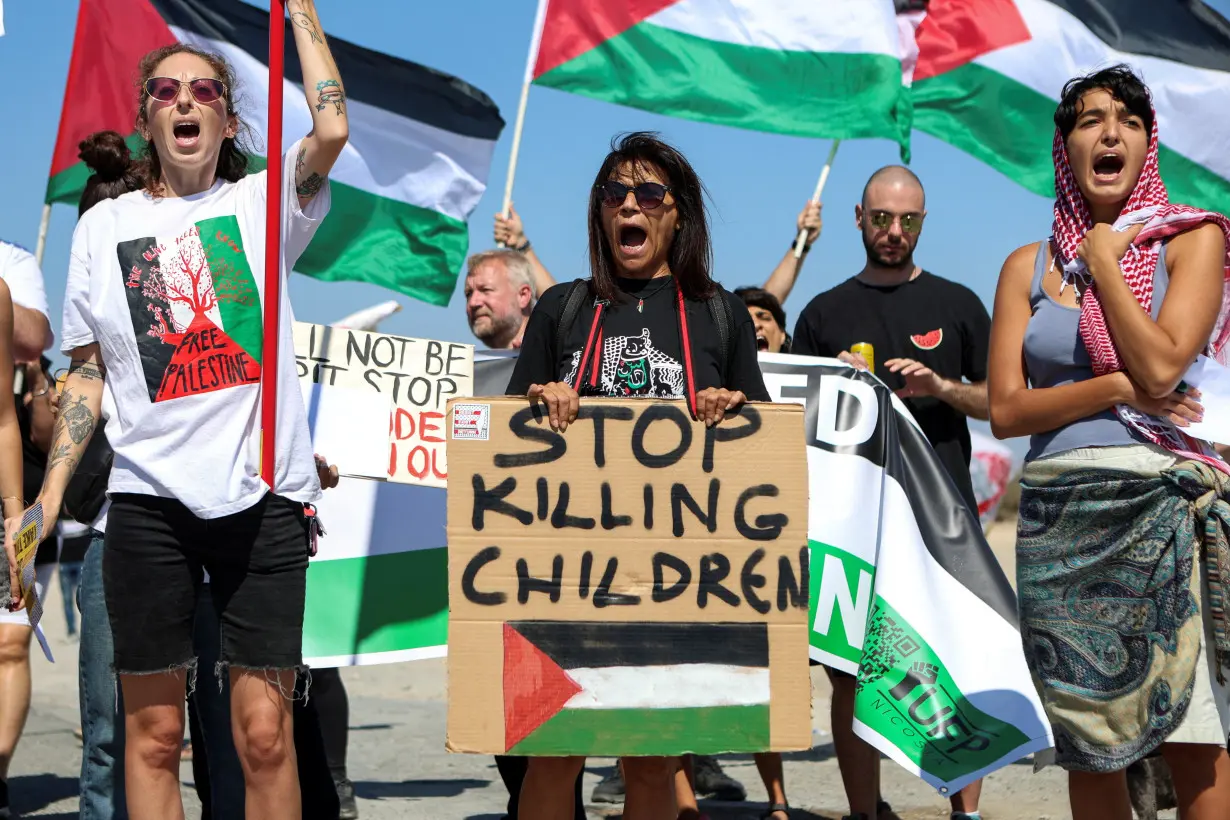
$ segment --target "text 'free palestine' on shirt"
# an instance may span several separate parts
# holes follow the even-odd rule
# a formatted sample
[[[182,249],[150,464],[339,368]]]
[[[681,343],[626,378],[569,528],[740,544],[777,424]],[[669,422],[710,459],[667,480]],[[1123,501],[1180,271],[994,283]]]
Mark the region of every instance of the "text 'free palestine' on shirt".
[[[96,205],[84,214],[74,233],[64,308],[63,351],[98,342],[114,404],[105,431],[115,457],[108,488],[110,493],[133,493],[177,499],[200,518],[217,518],[249,508],[267,491],[259,476],[260,380],[263,333],[266,173],[261,172],[234,183],[218,180],[209,190],[192,196],[156,198],[141,190]],[[319,498],[320,488],[293,355],[279,356],[275,492],[294,501],[310,502]],[[283,258],[278,349],[293,351],[293,313],[286,285],[288,274],[328,212],[331,192],[327,183],[304,209],[293,189],[298,142],[283,156],[282,235]]]

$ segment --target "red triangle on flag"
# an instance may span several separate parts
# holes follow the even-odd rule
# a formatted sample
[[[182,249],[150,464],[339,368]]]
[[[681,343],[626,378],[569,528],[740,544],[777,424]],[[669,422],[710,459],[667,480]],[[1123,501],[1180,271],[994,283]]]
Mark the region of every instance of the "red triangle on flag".
[[[504,624],[504,641],[503,689],[506,749],[510,750],[539,727],[560,712],[569,699],[582,690],[581,686],[554,661],[509,625]]]
[[[548,4],[536,62],[531,75],[535,79],[623,33],[679,0],[554,0]]]
[[[258,383],[260,379],[260,368],[236,342],[205,315],[198,313],[184,333],[164,335],[164,341],[176,344],[176,349],[164,373],[155,402],[219,390],[244,384]]]
[[[915,82],[944,73],[969,63],[981,55],[1032,39],[1029,30],[1013,0],[931,0],[916,36],[919,53],[918,61],[913,76]]]

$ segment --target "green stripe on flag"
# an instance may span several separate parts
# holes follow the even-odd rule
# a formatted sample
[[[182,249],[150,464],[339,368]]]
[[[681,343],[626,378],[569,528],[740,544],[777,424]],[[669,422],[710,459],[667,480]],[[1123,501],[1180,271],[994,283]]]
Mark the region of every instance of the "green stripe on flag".
[[[304,625],[304,656],[316,658],[415,649],[446,644],[448,623],[447,582],[447,549],[438,548],[387,554],[369,557],[310,562],[307,575],[307,594]]]
[[[1032,192],[1048,198],[1054,197],[1054,171],[1052,155],[1056,101],[998,72],[974,62],[913,84],[914,127],[958,148],[1000,172]],[[1159,158],[1162,177],[1168,190],[1171,201],[1230,214],[1230,181],[1165,146],[1165,132]]]
[[[716,124],[814,138],[887,138],[908,147],[910,97],[901,83],[901,62],[887,55],[789,51],[754,47],[714,41],[643,22],[534,80],[536,84],[665,115]]]
[[[886,739],[929,775],[948,781],[979,771],[1030,741],[1016,726],[987,715],[968,701],[933,648],[896,610],[877,597],[868,630],[864,663],[859,672],[859,687],[855,705],[855,719]],[[1002,693],[989,693],[1004,707],[1017,709],[1021,707]]]
[[[326,281],[359,281],[377,285],[438,306],[448,305],[468,250],[468,224],[438,212],[374,194],[333,180],[331,184],[331,210],[295,267],[297,272]],[[90,173],[82,162],[49,179],[45,201],[77,205]],[[253,173],[265,169],[264,157],[252,158]],[[134,151],[141,141],[134,135],[127,138]]]
[[[704,754],[765,751],[770,746],[769,705],[652,709],[564,709],[508,751],[513,755],[559,755],[584,754],[595,748],[601,748],[613,756],[650,756],[678,754],[681,748]]]
[[[874,566],[848,552],[817,541],[810,540],[809,641],[811,646],[857,666],[863,655],[861,636],[872,601],[872,584],[875,572]],[[847,607],[852,604],[853,612],[863,614],[862,624],[847,624],[840,590],[848,590]],[[821,608],[828,619],[818,622],[817,618]],[[860,598],[860,584],[866,593]]]

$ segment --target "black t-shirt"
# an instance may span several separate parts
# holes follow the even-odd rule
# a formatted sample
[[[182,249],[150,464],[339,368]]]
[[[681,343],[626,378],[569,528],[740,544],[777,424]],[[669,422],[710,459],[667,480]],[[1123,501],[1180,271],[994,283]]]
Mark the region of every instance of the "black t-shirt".
[[[686,376],[675,289],[669,279],[634,280],[621,278],[616,281],[627,298],[604,308],[597,367],[587,370],[593,376],[577,391],[583,396],[680,398],[686,396]],[[770,401],[758,364],[754,328],[749,314],[742,301],[722,289],[732,322],[726,375],[722,374],[718,334],[706,302],[684,300],[696,391],[716,386],[744,392],[749,401]],[[556,332],[570,283],[560,283],[548,289],[537,303],[529,319],[515,368],[506,391],[509,395],[525,395],[531,385],[559,381],[573,383],[595,316],[594,300],[587,296],[564,340],[563,349],[556,351]]]
[[[833,357],[859,343],[872,344],[875,375],[894,391],[904,386],[904,378],[882,366],[888,359],[909,358],[920,362],[946,379],[985,382],[991,320],[979,297],[966,287],[924,271],[915,279],[894,287],[877,287],[852,278],[815,297],[800,314],[793,337],[792,354]],[[978,510],[969,470],[972,449],[966,417],[948,404],[933,397],[903,399],[973,511]]]

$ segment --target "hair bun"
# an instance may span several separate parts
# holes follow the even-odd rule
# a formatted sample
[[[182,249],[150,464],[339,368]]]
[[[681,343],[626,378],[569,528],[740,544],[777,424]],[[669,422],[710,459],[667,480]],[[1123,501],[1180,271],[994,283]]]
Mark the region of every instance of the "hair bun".
[[[90,135],[79,143],[79,157],[103,181],[107,182],[121,180],[128,173],[133,162],[128,145],[120,134],[114,131],[100,131]]]

